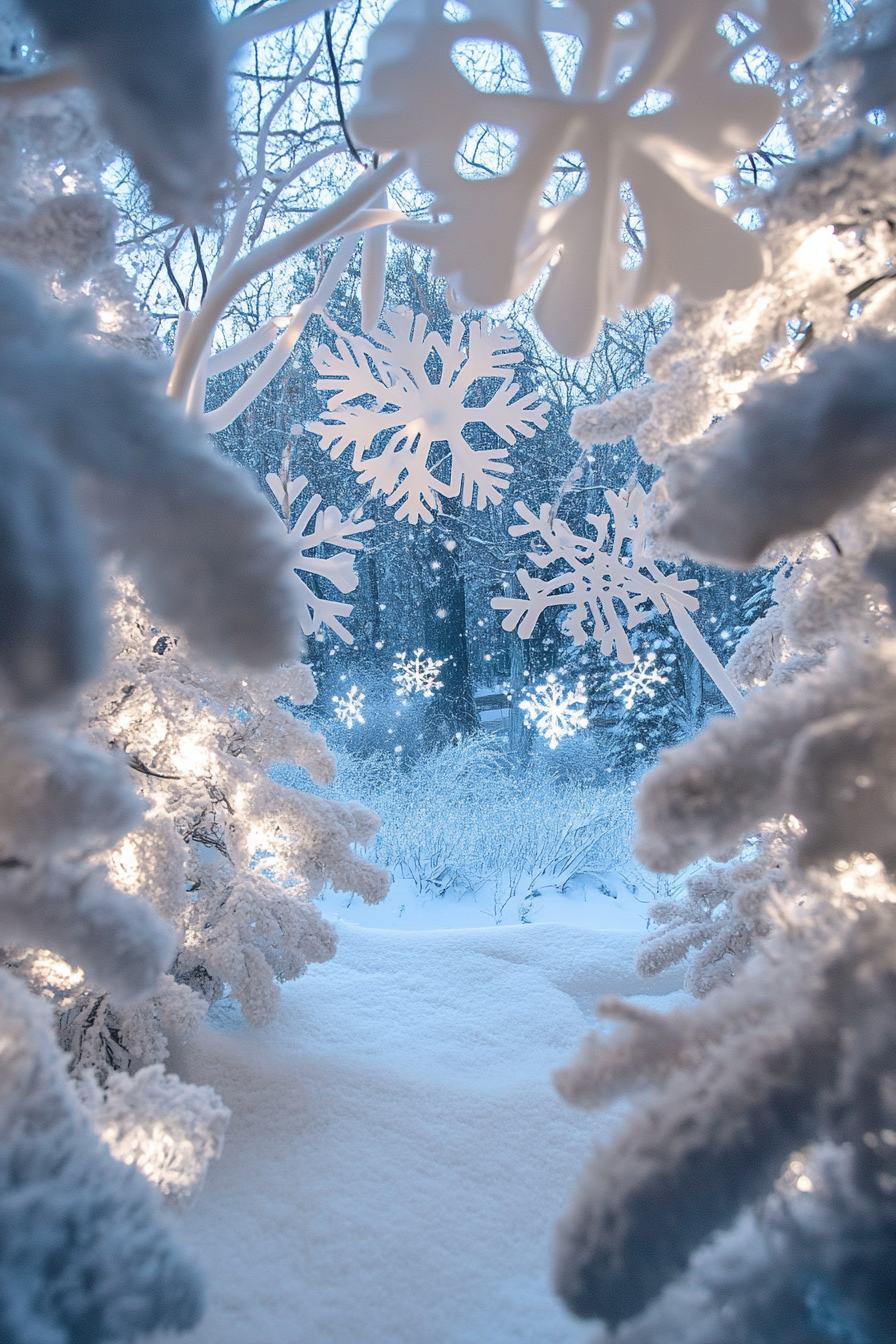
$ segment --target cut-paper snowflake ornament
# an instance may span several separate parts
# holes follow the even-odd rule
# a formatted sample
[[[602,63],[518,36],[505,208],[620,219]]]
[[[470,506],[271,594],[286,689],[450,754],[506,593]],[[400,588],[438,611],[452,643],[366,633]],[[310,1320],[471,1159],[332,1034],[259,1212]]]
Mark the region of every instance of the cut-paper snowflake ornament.
[[[439,678],[439,672],[445,660],[435,660],[425,654],[423,648],[415,650],[412,660],[405,652],[398,653],[392,667],[396,674],[393,678],[398,687],[396,694],[401,697],[421,693],[424,698],[431,698],[437,690],[443,688],[443,683]]]
[[[355,723],[365,724],[365,720],[362,713],[366,696],[353,684],[346,696],[333,696],[334,712],[337,718],[349,729],[353,728]]]
[[[331,506],[321,509],[322,497],[313,493],[292,523],[292,505],[310,483],[304,475],[289,479],[289,454],[286,450],[280,476],[270,472],[265,479],[295,546],[294,564],[299,586],[299,615],[301,630],[306,635],[315,635],[326,625],[345,643],[352,644],[355,638],[339,619],[352,615],[353,605],[318,596],[302,577],[303,573],[325,579],[343,594],[353,592],[358,583],[354,553],[364,548],[357,536],[375,527],[374,520],[361,520],[359,508],[343,519],[338,508]],[[320,547],[327,547],[329,554],[317,553]]]
[[[551,750],[555,750],[562,739],[572,736],[579,730],[587,727],[588,722],[584,707],[588,705],[583,681],[578,682],[574,690],[566,690],[552,672],[544,684],[536,686],[526,699],[520,701],[518,707],[523,711],[527,726],[533,727],[546,739]]]
[[[620,685],[614,688],[613,693],[614,697],[622,697],[625,709],[630,712],[639,696],[644,695],[651,699],[655,697],[657,685],[668,684],[668,677],[662,674],[662,670],[656,660],[656,654],[652,652],[644,658],[639,658],[636,654],[634,663],[609,677],[611,682],[620,681]]]
[[[487,308],[522,294],[545,267],[551,268],[535,311],[547,339],[567,356],[584,356],[592,347],[603,317],[617,318],[619,304],[636,308],[680,284],[694,298],[707,299],[756,282],[764,270],[759,243],[715,205],[712,180],[730,172],[738,151],[754,148],[780,115],[779,97],[771,87],[735,81],[730,71],[745,48],[760,41],[788,61],[809,52],[817,40],[825,7],[822,0],[738,0],[738,8],[761,28],[738,39],[723,36],[718,0],[636,0],[627,8],[592,0],[468,0],[462,7],[433,0],[398,0],[371,36],[351,128],[360,142],[379,151],[404,151],[422,187],[433,194],[432,222],[404,222],[393,227],[398,237],[434,249],[434,271],[448,277],[463,304]],[[644,260],[636,269],[624,269],[622,183],[634,192],[647,235]],[[581,194],[544,199],[545,186],[574,157],[583,165]],[[459,171],[471,136],[485,148],[481,171],[463,177]]]
[[[639,485],[628,492],[604,491],[611,513],[585,515],[595,538],[580,537],[544,503],[537,517],[527,505],[518,501],[514,507],[524,521],[509,528],[510,536],[538,535],[543,546],[526,553],[529,560],[540,573],[532,574],[521,568],[516,573],[525,597],[495,597],[491,607],[509,612],[502,623],[504,630],[517,630],[522,639],[531,638],[540,615],[554,607],[572,607],[561,627],[577,646],[587,642],[588,628],[605,656],[616,652],[621,662],[631,665],[636,659],[626,632],[659,614],[671,616],[680,634],[735,710],[742,708],[743,698],[688,613],[699,609],[696,579],[682,579],[675,573],[663,574],[656,561],[645,554],[645,533],[641,516],[646,495]]]
[[[499,503],[513,469],[504,446],[474,448],[464,434],[469,426],[485,426],[509,446],[545,427],[548,407],[536,394],[522,393],[512,374],[513,366],[523,358],[518,336],[505,324],[490,326],[486,318],[466,324],[455,318],[448,341],[428,326],[428,319],[402,308],[385,313],[382,326],[370,337],[337,332],[335,351],[322,344],[314,354],[319,389],[328,395],[327,407],[320,420],[306,425],[334,460],[352,446],[352,467],[361,483],[370,485],[373,494],[383,494],[398,520],[431,522],[440,498],[460,498],[465,507]]]

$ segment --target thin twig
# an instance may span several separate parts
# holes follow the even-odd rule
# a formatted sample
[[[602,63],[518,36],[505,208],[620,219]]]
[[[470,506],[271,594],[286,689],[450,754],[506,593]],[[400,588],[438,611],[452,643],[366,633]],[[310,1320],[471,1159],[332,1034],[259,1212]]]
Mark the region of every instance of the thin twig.
[[[205,267],[197,230],[194,225],[190,230],[196,255],[197,263],[200,272],[202,283],[202,292],[201,301],[204,300],[208,289],[208,279]]]
[[[331,16],[332,11],[328,9],[324,12],[325,35],[328,54],[334,81],[334,90],[340,124],[346,142],[352,155],[359,165],[364,166],[360,155],[349,133],[343,103],[339,69],[334,50],[332,36]]]

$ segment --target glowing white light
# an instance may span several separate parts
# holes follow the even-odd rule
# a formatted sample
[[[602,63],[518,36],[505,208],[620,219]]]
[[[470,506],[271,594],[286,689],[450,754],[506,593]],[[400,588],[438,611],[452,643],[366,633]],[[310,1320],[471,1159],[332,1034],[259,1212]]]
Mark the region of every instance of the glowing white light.
[[[545,684],[537,686],[527,699],[519,702],[519,707],[524,713],[527,726],[533,726],[547,741],[551,750],[555,749],[563,738],[574,735],[580,729],[587,727],[587,718],[582,707],[587,705],[584,684],[579,680],[574,691],[566,691],[553,673],[548,675]]]

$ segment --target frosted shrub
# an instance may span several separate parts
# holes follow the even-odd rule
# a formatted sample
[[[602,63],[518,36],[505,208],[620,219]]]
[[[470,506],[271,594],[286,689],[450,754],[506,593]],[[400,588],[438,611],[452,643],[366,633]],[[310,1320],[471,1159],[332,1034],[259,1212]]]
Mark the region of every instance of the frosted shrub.
[[[409,878],[425,898],[487,892],[497,920],[546,889],[562,891],[577,875],[610,873],[631,865],[628,850],[631,815],[627,796],[605,785],[565,776],[556,758],[535,754],[522,772],[514,767],[491,737],[481,733],[458,745],[419,758],[403,770],[393,757],[375,756],[363,760],[340,752],[334,791],[347,796],[362,791],[384,823],[367,853],[394,876]],[[291,777],[287,767],[279,766],[275,774],[280,778]]]

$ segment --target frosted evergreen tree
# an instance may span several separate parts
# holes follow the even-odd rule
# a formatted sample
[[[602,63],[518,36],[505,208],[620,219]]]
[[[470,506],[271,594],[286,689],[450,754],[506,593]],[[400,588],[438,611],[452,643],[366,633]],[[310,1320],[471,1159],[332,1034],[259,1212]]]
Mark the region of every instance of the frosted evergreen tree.
[[[115,215],[99,185],[111,130],[149,184],[156,207],[186,224],[211,216],[233,163],[225,106],[227,52],[278,18],[222,31],[204,2],[72,7],[38,2],[29,13],[2,7],[6,84],[0,84],[0,470],[2,474],[0,600],[0,930],[7,970],[0,972],[5,1050],[1,1086],[6,1152],[0,1184],[0,1333],[13,1344],[36,1340],[124,1341],[160,1328],[187,1329],[202,1312],[201,1276],[176,1248],[152,1187],[176,1202],[193,1194],[220,1148],[228,1112],[214,1093],[164,1073],[168,1037],[189,1035],[227,979],[251,1021],[266,1020],[276,1003],[276,982],[333,953],[334,939],[307,898],[328,878],[382,896],[385,878],[350,851],[376,827],[371,813],[283,791],[266,778],[267,750],[283,749],[322,780],[331,767],[324,746],[272,701],[281,688],[307,699],[312,687],[295,661],[301,649],[292,548],[272,509],[241,471],[219,459],[163,389],[159,351],[114,260]],[[125,573],[112,600],[112,637],[105,648],[104,575],[115,564]],[[286,671],[249,692],[252,671],[280,666]],[[196,876],[190,861],[208,839],[213,857]],[[151,772],[180,747],[179,770]],[[50,1038],[51,1007],[68,1062]],[[71,697],[93,677],[80,714]],[[132,582],[153,605],[148,618]],[[161,643],[149,620],[166,626]]]

